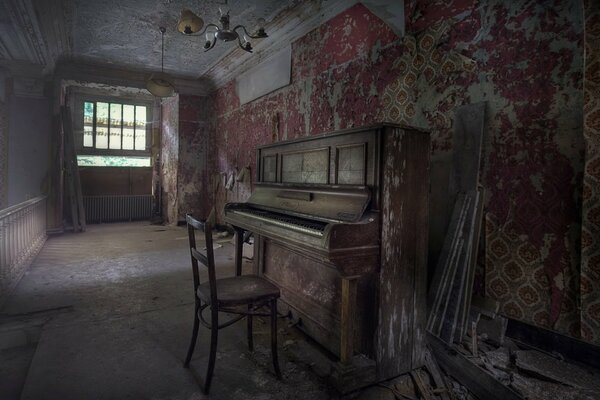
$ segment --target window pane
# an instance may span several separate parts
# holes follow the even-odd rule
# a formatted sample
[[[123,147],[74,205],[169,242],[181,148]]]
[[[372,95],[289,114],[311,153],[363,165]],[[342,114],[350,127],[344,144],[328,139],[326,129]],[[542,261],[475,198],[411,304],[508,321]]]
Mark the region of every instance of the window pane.
[[[122,104],[110,104],[110,149],[121,149],[121,122]]]
[[[94,107],[94,103],[90,102],[84,102],[84,123],[83,146],[86,147],[93,147],[93,127]]]
[[[135,142],[135,150],[146,150],[146,120],[147,122],[146,107],[144,106],[136,106]]]
[[[135,106],[131,105],[123,105],[123,118],[124,122],[123,137],[123,149],[130,150],[134,150],[134,130],[135,116],[134,114],[135,110]]]
[[[97,106],[96,127],[96,148],[103,149],[108,149],[108,133],[109,111],[109,107],[108,103],[97,102]]]
[[[96,132],[96,148],[101,149],[108,149],[108,131],[107,127],[97,127]]]
[[[78,166],[88,166],[129,167],[151,167],[151,161],[150,157],[136,157],[114,156],[81,155],[77,155]]]

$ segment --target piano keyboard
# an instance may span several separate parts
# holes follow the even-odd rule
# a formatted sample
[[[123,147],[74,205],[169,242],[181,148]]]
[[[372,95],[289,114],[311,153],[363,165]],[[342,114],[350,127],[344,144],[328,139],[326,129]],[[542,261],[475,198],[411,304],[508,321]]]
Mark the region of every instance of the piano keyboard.
[[[320,237],[322,237],[326,224],[316,221],[311,221],[306,219],[254,209],[248,209],[244,210],[234,210],[233,213],[253,218],[254,219],[278,226],[309,234]]]

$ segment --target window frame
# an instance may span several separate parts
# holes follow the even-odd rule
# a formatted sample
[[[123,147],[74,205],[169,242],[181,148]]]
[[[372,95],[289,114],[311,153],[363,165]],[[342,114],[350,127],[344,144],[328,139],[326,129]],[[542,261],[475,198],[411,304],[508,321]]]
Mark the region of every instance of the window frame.
[[[82,93],[74,93],[72,107],[74,135],[74,141],[77,155],[96,155],[119,156],[147,157],[151,157],[153,111],[154,105],[153,101],[127,96],[112,96]],[[97,102],[103,102],[108,103],[109,120],[110,122],[110,104],[120,104],[123,110],[123,105],[142,106],[146,106],[146,125],[145,150],[104,149],[99,149],[95,147],[86,147],[83,145],[84,137],[84,104],[87,102],[92,102],[96,104],[94,108],[94,130],[96,125]],[[94,146],[96,144],[94,131]],[[123,129],[123,123],[120,128]],[[121,137],[123,133],[121,130]]]

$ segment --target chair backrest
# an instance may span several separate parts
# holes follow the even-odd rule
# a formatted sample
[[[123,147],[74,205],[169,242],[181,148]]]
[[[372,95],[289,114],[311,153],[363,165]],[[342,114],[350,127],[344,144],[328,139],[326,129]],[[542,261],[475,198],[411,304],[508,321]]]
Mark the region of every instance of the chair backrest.
[[[196,299],[196,292],[200,283],[199,278],[199,274],[198,261],[208,268],[208,273],[211,296],[211,303],[216,304],[217,298],[215,265],[212,235],[212,231],[215,225],[215,209],[213,208],[205,222],[198,221],[187,213],[186,218],[187,225],[194,283],[194,294]],[[196,230],[203,231],[205,237],[206,255],[197,250],[195,232]]]

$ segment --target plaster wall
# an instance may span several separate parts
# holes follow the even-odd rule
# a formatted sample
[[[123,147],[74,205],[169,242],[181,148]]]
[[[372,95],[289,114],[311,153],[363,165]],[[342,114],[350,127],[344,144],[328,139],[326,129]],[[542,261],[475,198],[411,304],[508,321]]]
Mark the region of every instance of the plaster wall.
[[[255,151],[257,145],[387,120],[424,127],[432,131],[432,199],[443,204],[447,176],[443,170],[451,158],[454,109],[459,105],[484,101],[488,102],[485,143],[481,178],[488,194],[486,205],[485,254],[479,276],[481,290],[501,303],[501,312],[507,316],[579,336],[578,285],[581,186],[583,165],[582,111],[583,25],[581,0],[554,2],[544,0],[507,2],[498,0],[471,1],[467,0],[431,1],[406,1],[406,35],[402,39],[359,3],[292,43],[292,84],[247,104],[239,105],[234,80],[214,93],[215,128],[210,131],[209,176],[210,189],[220,217],[225,202],[246,200],[252,191],[253,179],[235,184],[232,190],[224,190],[223,178],[246,166],[250,167],[254,179]],[[437,210],[432,216],[439,246],[447,223],[447,213]]]
[[[162,200],[162,214],[165,222],[173,224],[177,222],[178,199],[177,182],[177,176],[179,155],[178,151],[179,147],[179,137],[178,116],[179,96],[173,96],[162,101],[161,108],[162,117],[161,124],[162,128],[161,145],[161,164]]]
[[[209,117],[210,102],[207,97],[180,94],[171,98],[163,100],[162,143],[162,161],[163,215],[167,223],[174,224],[180,221],[185,221],[185,215],[189,213],[201,219],[207,218],[212,203],[207,199],[208,193],[207,153],[208,133],[212,124]]]
[[[10,95],[8,105],[8,197],[8,206],[14,205],[47,192],[47,181],[49,157],[49,140],[52,127],[50,101],[46,98],[26,97]]]
[[[185,214],[189,213],[200,219],[205,219],[210,211],[210,202],[205,199],[209,194],[208,187],[207,160],[207,145],[209,129],[211,125],[208,112],[210,102],[207,97],[179,95],[179,157],[178,182],[178,219],[181,221],[185,220]]]

